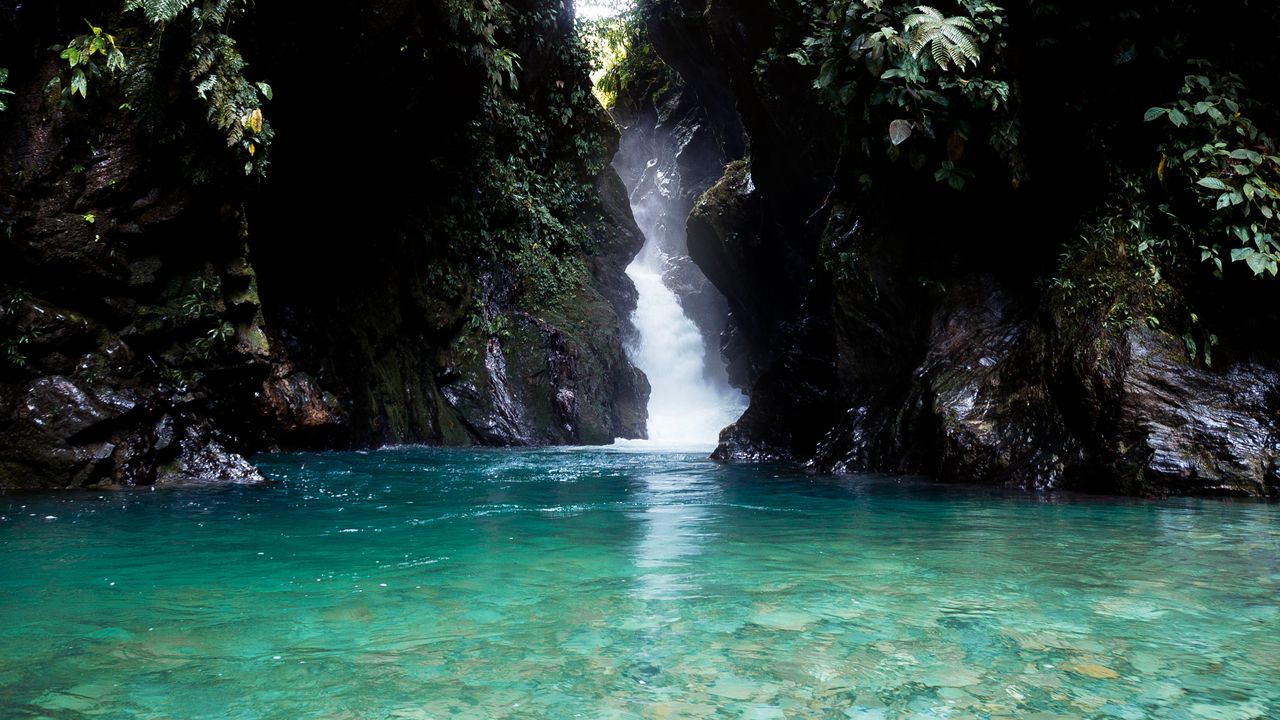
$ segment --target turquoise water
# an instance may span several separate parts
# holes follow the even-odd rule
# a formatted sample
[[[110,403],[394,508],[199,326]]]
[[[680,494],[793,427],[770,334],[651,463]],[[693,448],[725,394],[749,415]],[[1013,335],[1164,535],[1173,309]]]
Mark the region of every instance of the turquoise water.
[[[1019,718],[1280,718],[1280,505],[1189,500],[1158,502],[1039,497],[872,477],[809,477],[778,469],[717,467],[697,455],[614,450],[460,451],[405,449],[371,453],[267,457],[260,463],[275,485],[102,494],[0,497],[0,716],[7,718]]]

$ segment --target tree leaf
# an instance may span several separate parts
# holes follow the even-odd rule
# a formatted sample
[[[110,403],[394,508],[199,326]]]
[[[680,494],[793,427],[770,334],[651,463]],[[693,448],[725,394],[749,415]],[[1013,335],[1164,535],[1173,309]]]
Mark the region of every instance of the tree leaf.
[[[1167,114],[1168,110],[1163,107],[1152,107],[1145,112],[1144,121],[1150,122],[1160,118]]]
[[[87,80],[82,70],[77,68],[73,72],[71,80],[71,94],[73,95],[78,92],[83,98],[87,97]]]
[[[889,135],[893,145],[900,145],[912,136],[912,125],[909,120],[901,119],[895,119],[890,123],[889,130]]]
[[[1185,114],[1179,110],[1175,109],[1168,109],[1168,117],[1175,127],[1185,127],[1189,122],[1189,121]]]
[[[818,77],[814,83],[815,89],[822,90],[829,86],[834,80],[839,66],[835,60],[827,60],[822,66]]]
[[[1227,185],[1217,178],[1209,177],[1203,177],[1196,184],[1214,190],[1227,190]]]
[[[1249,149],[1237,149],[1230,152],[1230,157],[1239,160],[1247,160],[1254,164],[1261,164],[1263,159],[1261,154]]]
[[[1246,263],[1255,275],[1261,275],[1268,269],[1269,257],[1255,251],[1251,251],[1245,258]],[[1274,264],[1273,259],[1269,263]]]

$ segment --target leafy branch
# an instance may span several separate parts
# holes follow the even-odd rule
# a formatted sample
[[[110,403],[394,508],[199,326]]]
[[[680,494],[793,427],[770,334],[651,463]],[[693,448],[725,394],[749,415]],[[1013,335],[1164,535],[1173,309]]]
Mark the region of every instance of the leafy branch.
[[[113,76],[125,69],[126,65],[124,54],[118,45],[115,36],[86,20],[90,33],[73,38],[65,47],[58,47],[59,57],[67,62],[70,72],[69,85],[62,91],[64,99],[69,99],[77,93],[83,98],[87,98],[89,78],[97,79],[106,76]]]
[[[1008,165],[1015,186],[1024,174],[1019,146],[1019,127],[1016,119],[1017,89],[1002,77],[999,63],[988,63],[986,73],[979,73],[984,56],[997,56],[1004,50],[1007,21],[1002,7],[978,0],[959,1],[960,14],[950,16],[930,6],[888,5],[882,0],[826,0],[809,3],[811,33],[789,57],[818,69],[813,85],[830,109],[845,119],[852,141],[869,161],[881,153],[891,162],[906,160],[915,171],[932,165],[935,179],[959,190],[972,175],[961,163],[966,147],[984,124],[989,127],[988,143]],[[864,184],[872,182],[873,172],[863,173]]]
[[[124,11],[140,12],[153,27],[158,37],[187,46],[187,66],[184,70],[193,87],[194,95],[205,105],[208,123],[224,134],[228,147],[240,147],[246,174],[263,173],[267,165],[265,152],[274,135],[263,111],[263,103],[272,98],[272,88],[264,82],[250,82],[245,73],[247,65],[227,29],[243,11],[245,0],[207,0],[197,3],[192,0],[126,0]],[[53,81],[65,103],[77,95],[87,99],[90,85],[104,79],[122,77],[127,66],[124,50],[114,35],[89,22],[90,33],[74,38],[64,47],[55,48],[68,65],[69,75],[65,84],[58,77]],[[142,66],[147,66],[154,61],[160,42],[151,42],[139,51]],[[150,79],[146,72],[133,74],[125,80],[136,84]],[[131,106],[123,103],[122,110]]]
[[[1255,275],[1280,275],[1280,235],[1277,218],[1280,213],[1280,155],[1275,142],[1244,115],[1243,84],[1238,76],[1228,74],[1215,79],[1207,75],[1187,75],[1176,102],[1148,109],[1144,118],[1149,122],[1168,120],[1171,136],[1162,146],[1155,174],[1163,185],[1175,178],[1207,214],[1206,231],[1208,239],[1202,246],[1202,260],[1213,262],[1220,273],[1222,266],[1218,238],[1225,236],[1235,247],[1230,248],[1231,261],[1244,261]]]

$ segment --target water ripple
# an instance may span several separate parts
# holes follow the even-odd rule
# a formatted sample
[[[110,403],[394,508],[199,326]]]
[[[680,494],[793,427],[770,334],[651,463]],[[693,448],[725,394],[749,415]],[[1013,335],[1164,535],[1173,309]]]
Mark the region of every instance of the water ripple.
[[[719,467],[695,452],[629,447],[513,451],[392,448],[367,453],[290,455],[259,459],[274,485],[130,493],[7,497],[0,500],[0,703],[6,717],[255,718],[263,717],[514,718],[796,717],[801,718],[1280,718],[1280,509],[1276,505],[1182,500],[1163,502],[1025,495],[998,489],[939,487],[911,478],[821,477],[777,467]]]

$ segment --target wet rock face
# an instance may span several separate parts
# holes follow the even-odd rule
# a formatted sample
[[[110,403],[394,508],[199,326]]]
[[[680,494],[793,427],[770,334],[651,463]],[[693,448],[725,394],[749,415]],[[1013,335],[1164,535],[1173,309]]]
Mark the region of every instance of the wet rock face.
[[[737,424],[726,429],[714,457],[723,461],[801,460],[822,471],[891,471],[930,474],[945,480],[1008,484],[1033,489],[1068,489],[1150,495],[1173,493],[1278,496],[1280,447],[1275,419],[1280,376],[1275,368],[1246,361],[1213,371],[1190,363],[1179,339],[1141,327],[1114,336],[1100,328],[1067,341],[1047,328],[1042,314],[1011,296],[988,276],[957,282],[935,305],[919,354],[904,353],[898,363],[885,364],[849,350],[848,328],[862,322],[845,317],[833,348],[819,343],[790,340],[790,350],[757,382],[749,410]]]
[[[835,161],[833,123],[829,113],[818,107],[809,88],[812,82],[791,75],[786,63],[761,64],[762,54],[774,45],[781,15],[800,10],[761,2],[709,2],[705,0],[663,0],[648,15],[648,26],[655,49],[685,82],[687,99],[696,101],[725,161],[733,161],[691,207],[687,225],[689,255],[727,301],[729,317],[720,339],[720,350],[728,364],[729,383],[747,389],[786,350],[781,344],[783,326],[801,320],[800,309],[809,290],[816,255],[813,229],[805,226],[831,186],[830,175]]]
[[[751,164],[738,162],[729,166],[718,183],[701,196],[688,218],[688,253],[714,286],[725,295],[732,320],[728,332],[722,338],[722,350],[728,363],[729,377],[734,386],[747,387],[782,353],[782,331],[786,324],[797,319],[808,287],[801,279],[810,272],[811,260],[806,254],[796,251],[772,214],[770,201],[755,184]]]
[[[92,388],[65,376],[41,377],[5,403],[0,432],[7,441],[0,452],[0,472],[9,487],[54,488],[101,486],[126,487],[144,485],[208,482],[261,482],[265,478],[240,455],[225,448],[226,438],[201,416],[193,397],[166,397],[154,392]]]
[[[1191,366],[1178,339],[1143,329],[1128,332],[1128,365],[1124,380],[1114,454],[1121,467],[1143,469],[1143,482],[1177,491],[1256,495],[1280,495],[1280,437],[1275,419],[1280,389],[1280,370],[1250,362],[1238,363],[1217,372]]]
[[[272,418],[277,428],[276,441],[284,447],[323,447],[346,421],[342,407],[336,396],[322,388],[313,377],[304,372],[296,372],[290,363],[281,363],[274,368],[273,377],[264,383],[260,394],[264,415]]]
[[[1179,339],[1139,326],[1114,334],[1099,328],[1071,339],[1042,331],[1043,326],[987,278],[947,295],[936,314],[925,361],[918,371],[930,402],[931,423],[939,429],[938,466],[943,477],[1007,483],[1042,489],[1061,487],[1136,494],[1191,493],[1273,495],[1277,493],[1276,464],[1279,457],[1275,420],[1278,372],[1255,363],[1241,362],[1214,371],[1191,363]],[[1090,355],[1085,363],[1062,360]]]
[[[590,287],[579,289],[583,296],[570,305],[572,314],[551,308],[533,312],[515,307],[509,274],[484,274],[481,297],[486,325],[501,319],[505,326],[495,335],[481,335],[439,379],[443,413],[476,443],[500,446],[563,444],[607,444],[620,437],[644,437],[649,386],[643,374],[630,365],[622,349],[621,323],[607,302]]]
[[[7,231],[0,244],[0,487],[64,488],[91,485],[130,486],[217,478],[256,481],[262,477],[240,457],[250,446],[238,438],[240,428],[259,419],[253,396],[270,373],[270,343],[264,331],[254,272],[246,257],[241,208],[235,197],[212,188],[194,197],[163,160],[152,159],[128,116],[97,126],[94,144],[85,143],[82,117],[61,109],[46,113],[40,89],[56,66],[26,67],[19,104],[1,117],[0,206]]]
[[[814,317],[788,326],[785,332],[784,352],[759,377],[753,386],[749,407],[738,421],[721,431],[719,444],[712,455],[713,459],[723,462],[803,461],[812,457],[841,415],[843,404],[835,373],[835,351],[830,323],[820,318]]]

